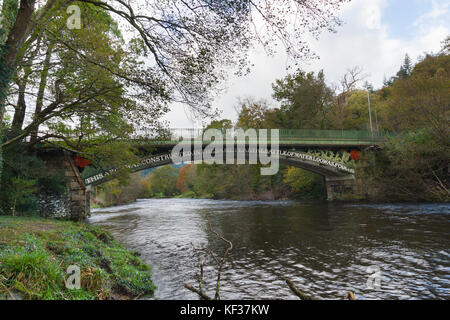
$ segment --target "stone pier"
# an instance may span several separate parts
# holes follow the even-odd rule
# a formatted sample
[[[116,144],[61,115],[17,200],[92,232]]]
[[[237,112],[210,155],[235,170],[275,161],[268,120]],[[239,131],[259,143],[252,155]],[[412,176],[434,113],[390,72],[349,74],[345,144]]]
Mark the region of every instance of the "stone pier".
[[[362,155],[361,161],[359,161],[354,175],[350,175],[345,177],[325,177],[326,190],[327,194],[327,200],[332,201],[366,201],[370,199],[374,189],[372,185],[368,182],[366,177],[364,177],[364,171],[367,166],[367,154],[365,151]]]
[[[89,214],[90,209],[89,198],[89,193],[84,185],[82,178],[78,169],[73,160],[73,155],[68,152],[59,150],[41,152],[38,156],[45,164],[45,168],[48,174],[54,176],[58,176],[65,181],[65,192],[59,195],[51,194],[41,194],[39,200],[40,214],[44,216],[69,219],[75,221],[80,221],[86,218]]]
[[[349,176],[348,178],[325,178],[327,196],[327,200],[332,201],[345,201],[358,200],[362,198],[362,191],[359,179],[358,179],[353,176]]]

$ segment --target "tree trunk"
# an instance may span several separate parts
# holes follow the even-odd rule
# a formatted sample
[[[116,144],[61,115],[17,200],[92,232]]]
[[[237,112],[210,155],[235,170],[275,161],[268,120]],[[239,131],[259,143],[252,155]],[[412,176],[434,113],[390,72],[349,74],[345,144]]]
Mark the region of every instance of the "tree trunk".
[[[13,68],[18,51],[25,39],[26,32],[31,21],[31,18],[33,13],[36,0],[21,0],[16,20],[12,29],[9,35],[5,44],[7,48],[6,57],[6,61],[9,67]]]
[[[14,19],[12,19],[12,14],[13,12],[17,12],[18,8],[18,3],[15,1],[3,1],[2,7],[1,10],[1,14],[0,27],[4,33],[2,34],[0,39],[0,43],[3,44],[6,42],[8,35],[14,23]]]
[[[50,43],[47,49],[42,71],[41,72],[41,77],[37,97],[35,110],[34,115],[34,119],[37,119],[42,110],[45,91],[47,84],[47,80],[50,66],[51,58],[53,47],[53,43]],[[31,136],[31,141],[35,141],[38,136],[39,125],[37,125],[36,129],[32,131]]]
[[[7,76],[0,82],[0,132],[1,134],[5,110],[4,106],[7,92],[13,74],[15,70],[15,60],[19,49],[24,42],[27,29],[33,13],[36,0],[21,0],[20,5],[15,22],[9,34],[5,44],[4,61],[5,66],[2,66],[2,76]]]
[[[26,108],[25,94],[26,84],[26,80],[24,80],[19,86],[19,91],[17,103],[15,110],[15,111],[11,128],[13,133],[14,134],[20,131],[21,131],[23,123],[25,118]]]
[[[12,213],[13,218],[15,215],[16,206],[17,202],[17,196],[15,196],[13,204]]]
[[[31,67],[25,67],[25,73],[22,79],[18,79],[18,98],[13,119],[12,126],[12,133],[17,134],[21,131],[24,121],[27,107],[25,97],[25,93],[31,71]]]
[[[27,30],[31,20],[36,0],[21,0],[20,5],[14,25],[9,33],[4,47],[1,51],[2,56],[0,62],[0,140],[2,136],[2,128],[5,111],[5,102],[7,93],[12,76],[15,71],[15,62],[18,51],[25,39]],[[2,151],[0,146],[0,179],[2,172]]]

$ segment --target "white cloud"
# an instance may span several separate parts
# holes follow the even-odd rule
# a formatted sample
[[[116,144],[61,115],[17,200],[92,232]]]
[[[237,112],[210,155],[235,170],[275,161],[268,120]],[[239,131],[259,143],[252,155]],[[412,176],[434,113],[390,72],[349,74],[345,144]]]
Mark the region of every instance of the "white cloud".
[[[438,2],[436,0],[432,0],[432,9],[428,12],[424,14],[417,18],[413,24],[413,26],[418,27],[425,27],[431,23],[441,22],[441,19],[448,20],[450,4],[450,0],[445,0]]]
[[[381,29],[382,25],[381,24],[382,10],[387,4],[385,0],[372,0],[368,5],[367,2],[361,10],[361,13],[358,18],[360,25],[365,27],[370,30],[376,30]]]
[[[315,61],[303,62],[300,67],[306,71],[315,71],[324,70],[328,82],[336,83],[346,70],[357,65],[362,67],[370,76],[367,80],[377,87],[382,85],[383,78],[393,76],[398,71],[406,52],[414,59],[426,52],[437,52],[441,46],[441,42],[449,33],[449,25],[445,19],[448,15],[450,1],[433,1],[432,11],[425,13],[416,20],[411,28],[412,36],[404,39],[389,37],[388,26],[383,24],[383,11],[389,4],[388,0],[354,0],[344,7],[340,15],[345,23],[335,34],[323,34],[319,40],[310,39],[311,48],[322,58]],[[280,53],[273,57],[267,57],[261,50],[250,54],[254,65],[251,73],[247,77],[238,78],[231,76],[227,85],[228,90],[215,100],[215,105],[223,112],[222,117],[236,120],[235,106],[239,97],[251,96],[257,98],[271,100],[272,89],[271,84],[277,79],[286,76],[286,54]],[[180,105],[167,115],[173,127],[189,127],[195,125],[180,110]]]

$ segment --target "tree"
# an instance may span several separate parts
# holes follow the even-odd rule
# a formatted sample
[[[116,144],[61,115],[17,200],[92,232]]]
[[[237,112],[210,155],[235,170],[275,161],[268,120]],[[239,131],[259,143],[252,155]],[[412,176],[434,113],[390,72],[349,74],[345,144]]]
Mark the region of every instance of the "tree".
[[[444,55],[449,55],[450,53],[450,36],[446,36],[448,37],[442,42],[443,46],[440,53]]]
[[[26,37],[27,30],[31,22],[31,18],[34,12],[36,0],[20,0],[20,6],[17,6],[17,1],[13,1],[4,1],[2,7],[2,11],[0,15],[2,18],[1,33],[3,47],[2,57],[1,72],[2,78],[0,84],[0,133],[4,114],[4,101],[11,78],[14,73],[16,65],[15,60],[20,49]]]
[[[178,189],[182,194],[188,191],[191,191],[193,187],[192,182],[192,177],[194,169],[193,165],[192,164],[188,164],[186,165],[180,169],[177,180],[176,185]]]
[[[12,198],[12,202],[11,215],[14,216],[16,215],[16,210],[17,206],[23,202],[27,201],[29,196],[35,191],[36,180],[31,180],[25,179],[18,177],[13,177],[11,187]]]
[[[5,214],[15,214],[15,212],[21,212],[21,214],[35,214],[40,209],[38,205],[39,200],[42,200],[49,195],[54,197],[63,194],[66,190],[66,182],[63,171],[53,171],[49,172],[45,167],[43,162],[34,155],[27,153],[25,144],[19,144],[14,147],[13,153],[11,150],[5,150],[4,157],[4,170],[1,179],[0,184],[7,187],[0,188],[0,213]],[[49,214],[42,211],[41,214]]]
[[[29,50],[17,66],[14,76],[14,83],[10,86],[11,94],[8,98],[8,106],[13,108],[14,112],[11,124],[3,133],[7,140],[0,143],[7,159],[9,153],[16,157],[24,138],[29,136],[31,141],[26,152],[30,152],[37,143],[56,138],[61,140],[53,143],[60,147],[81,152],[98,166],[105,168],[112,166],[120,167],[136,158],[128,145],[114,140],[125,138],[133,132],[133,126],[137,123],[154,124],[161,108],[152,104],[145,106],[136,102],[136,96],[149,101],[161,100],[160,96],[151,90],[151,82],[143,83],[140,87],[134,86],[133,93],[125,89],[137,76],[133,73],[139,70],[139,64],[133,51],[125,51],[122,38],[116,24],[106,12],[96,7],[81,4],[83,10],[86,26],[77,32],[66,32],[65,28],[67,17],[66,6],[62,5],[53,9],[54,19],[46,23],[46,29],[29,46]],[[117,177],[125,181],[130,170],[122,168],[117,172]],[[40,127],[45,127],[45,134],[37,135]],[[25,118],[26,113],[33,113],[32,117]],[[4,185],[9,185],[8,180],[2,180]],[[10,165],[4,169],[12,170]]]
[[[365,78],[366,80],[367,76],[362,68],[358,66],[355,66],[354,68],[348,69],[339,82],[340,86],[340,90],[341,94],[345,94],[357,89],[360,82],[361,83]]]
[[[396,76],[397,76],[398,79],[405,79],[411,74],[413,67],[412,61],[411,60],[408,54],[406,54],[404,60],[403,64],[398,72]]]
[[[288,167],[283,174],[283,182],[289,186],[296,194],[297,192],[297,197],[310,198],[323,197],[324,193],[324,189],[323,178],[320,176],[311,172],[298,168],[292,167]]]
[[[399,132],[414,131],[418,128],[427,128],[443,141],[448,140],[449,132],[448,120],[449,115],[450,93],[448,89],[450,86],[450,55],[440,55],[438,56],[429,56],[415,66],[409,77],[405,79],[400,79],[394,83],[389,89],[389,94],[386,103],[384,118],[388,119],[385,125],[388,129]]]
[[[361,67],[355,65],[355,67],[348,69],[341,79],[340,79],[335,99],[330,116],[331,127],[338,129],[344,129],[345,127],[344,122],[347,115],[348,117],[349,112],[347,109],[348,105],[348,101],[349,97],[353,91],[357,90],[359,85],[367,76]]]
[[[323,129],[328,126],[327,121],[333,102],[333,91],[326,85],[323,71],[320,71],[316,76],[313,72],[307,73],[300,71],[295,74],[289,75],[283,79],[277,80],[273,86],[273,97],[281,103],[281,112],[284,113],[283,120],[283,127],[291,129]]]
[[[348,93],[347,103],[346,107],[344,111],[342,122],[342,129],[347,130],[369,130],[369,117],[368,100],[367,91],[363,90],[355,90]],[[370,95],[370,100],[372,108],[373,115],[376,109],[377,115],[381,109],[381,98],[377,93],[373,92]]]
[[[66,122],[78,116],[85,127],[91,120],[89,112],[73,112],[72,107],[82,104],[87,108],[98,93],[108,95],[110,105],[118,94],[134,94],[134,99],[127,104],[128,111],[138,100],[145,105],[154,105],[158,111],[167,111],[167,102],[184,102],[198,115],[209,115],[215,112],[211,108],[211,94],[225,75],[229,66],[238,66],[238,71],[243,71],[248,63],[244,52],[258,40],[270,53],[278,41],[282,42],[290,55],[296,59],[312,55],[299,33],[310,33],[317,36],[323,29],[332,29],[341,23],[333,14],[345,0],[318,1],[312,0],[307,3],[299,0],[272,0],[261,3],[244,0],[235,1],[183,0],[173,0],[158,2],[80,0],[75,3],[88,10],[106,12],[129,26],[133,36],[125,45],[127,50],[118,52],[118,57],[126,57],[133,52],[140,58],[133,57],[135,63],[122,63],[119,58],[115,65],[106,65],[91,57],[71,41],[70,37],[81,31],[63,29],[48,31],[48,27],[56,20],[66,21],[67,15],[60,15],[70,2],[63,0],[47,0],[36,4],[36,0],[20,0],[20,5],[14,0],[4,0],[1,16],[11,18],[3,25],[5,43],[2,47],[0,98],[0,131],[1,135],[5,108],[5,101],[12,79],[19,79],[18,95],[25,92],[23,84],[28,81],[27,76],[16,77],[16,67],[26,64],[35,52],[40,53],[37,49],[46,37],[43,49],[52,56],[52,40],[60,41],[59,45],[76,55],[79,65],[87,65],[90,70],[80,76],[111,74],[100,81],[109,81],[109,88],[106,92],[99,89],[92,80],[85,78],[83,84],[90,86],[86,96],[71,102],[64,101],[65,88],[72,98],[83,92],[74,79],[70,84],[76,87],[65,86],[56,80],[53,86],[46,86],[53,91],[52,107],[39,110],[45,90],[41,85],[36,105],[38,109],[31,125],[6,142],[10,144],[35,133],[41,121],[50,121],[54,117],[62,117]],[[51,67],[51,57],[41,73],[41,83],[47,82],[45,74]],[[261,34],[254,22],[260,18],[267,31]],[[113,111],[101,120],[109,122],[113,118],[120,119]],[[23,111],[23,98],[19,97],[18,109]],[[18,112],[16,120],[20,123],[23,113]],[[122,81],[121,85],[112,90],[118,79]],[[295,23],[291,24],[291,22],[302,21],[300,30]],[[70,60],[65,59],[67,66],[66,70],[70,70]],[[150,99],[144,92],[150,92],[155,99]],[[91,30],[89,35],[94,37],[98,34]],[[123,67],[121,71],[117,71],[117,63]],[[129,77],[133,71],[140,76]],[[141,66],[137,69],[133,67],[137,63]],[[61,75],[55,80],[64,79]],[[90,24],[84,23],[83,29]],[[64,105],[63,109],[55,107]],[[293,28],[296,32],[288,32]]]
[[[295,58],[304,57],[311,54],[299,33],[310,33],[316,35],[323,29],[331,29],[341,23],[333,14],[345,0],[320,1],[315,0],[306,4],[302,1],[273,0],[266,3],[257,3],[245,0],[229,2],[212,2],[204,0],[170,0],[156,4],[150,2],[142,3],[118,1],[81,0],[77,3],[84,3],[109,12],[130,26],[135,35],[139,36],[133,43],[142,55],[148,59],[148,74],[159,77],[160,81],[166,87],[172,101],[182,101],[188,104],[194,109],[203,113],[209,108],[209,92],[224,74],[224,68],[237,62],[242,68],[245,64],[245,58],[239,58],[240,53],[249,48],[256,40],[270,50],[275,43],[274,38],[281,40],[290,54]],[[24,41],[27,49],[45,29],[45,25],[53,15],[53,9],[68,2],[60,0],[48,0],[35,12],[35,0],[21,0],[19,12],[15,15],[16,22],[7,39],[15,39],[14,45],[7,49],[17,53]],[[254,24],[254,19],[262,19],[267,33],[257,33],[258,28]],[[300,17],[303,22],[302,29],[297,28],[295,34],[287,31],[292,27],[296,28],[295,19]],[[15,54],[8,54],[8,61],[14,61]],[[21,37],[14,36],[14,32],[19,32]],[[17,58],[23,59],[23,53]],[[33,14],[35,19],[30,19]]]
[[[448,163],[450,146],[448,138],[450,134],[448,121],[449,117],[450,95],[450,58],[448,54],[441,53],[437,55],[428,55],[412,69],[407,78],[399,78],[387,87],[383,88],[384,105],[382,110],[383,127],[397,133],[396,137],[389,139],[382,149],[369,158],[370,165],[365,169],[369,180],[376,186],[378,198],[382,200],[399,201],[409,201],[413,199],[420,201],[448,202],[450,198]]]
[[[210,123],[206,128],[207,129],[231,129],[232,127],[232,121],[228,119],[223,119],[221,120],[215,120]]]
[[[133,173],[130,180],[127,184],[116,179],[112,180],[98,186],[94,188],[93,192],[91,195],[91,201],[94,205],[98,205],[104,207],[114,206],[127,204],[135,201],[139,198],[145,197],[145,179],[141,178],[140,173]]]
[[[170,166],[164,166],[154,170],[152,172],[147,180],[147,184],[146,188],[149,196],[166,197],[171,197],[179,193],[176,185],[177,181],[178,175],[179,170]]]
[[[13,101],[9,102],[15,109],[11,132],[7,141],[3,143],[3,147],[16,142],[29,135],[36,139],[39,126],[45,125],[47,135],[39,137],[39,142],[56,136],[65,139],[70,148],[80,150],[83,136],[91,140],[103,135],[110,140],[131,134],[134,126],[150,126],[160,116],[162,93],[151,79],[137,86],[138,77],[135,73],[141,71],[137,56],[131,49],[127,51],[116,24],[106,12],[95,7],[82,5],[86,25],[77,32],[64,32],[67,16],[65,5],[55,12],[55,19],[48,23],[45,31],[32,47],[33,51],[27,57],[24,65],[19,65],[16,74],[17,91],[18,99],[16,105]],[[25,101],[35,101],[34,115],[32,121],[23,128],[25,114],[30,107]],[[132,94],[125,89],[134,83]],[[138,103],[137,97],[149,104],[145,105]],[[77,141],[68,141],[74,137],[82,137]]]
[[[448,160],[450,156],[450,147],[448,141],[442,141],[426,129],[417,129],[414,131],[402,134],[389,140],[381,151],[370,155],[365,178],[372,183],[377,191],[374,200],[385,201],[415,201],[446,202],[450,201],[450,181],[448,173]]]
[[[0,145],[3,139],[3,125],[5,114],[5,102],[8,92],[8,88],[13,74],[15,70],[15,60],[19,48],[22,44],[25,38],[25,33],[30,21],[31,16],[34,9],[35,0],[21,0],[18,8],[17,1],[12,0],[3,1],[0,16],[1,20],[0,31],[0,110]],[[0,180],[3,172],[3,154],[1,144],[0,147]]]
[[[254,100],[250,98],[246,98],[239,101],[238,106],[236,109],[238,113],[238,119],[235,127],[246,129],[250,128],[255,129],[269,128],[272,126],[269,122],[269,116],[272,112],[267,102],[263,100]]]

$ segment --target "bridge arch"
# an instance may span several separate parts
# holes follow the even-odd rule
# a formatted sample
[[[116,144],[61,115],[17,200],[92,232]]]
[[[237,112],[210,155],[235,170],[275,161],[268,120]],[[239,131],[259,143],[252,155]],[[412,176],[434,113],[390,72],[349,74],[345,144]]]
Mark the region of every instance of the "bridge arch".
[[[300,152],[292,151],[280,151],[277,156],[280,163],[304,169],[320,175],[326,178],[349,178],[354,177],[356,171],[351,165],[318,156]],[[137,172],[152,168],[173,164],[172,154],[168,152],[163,154],[152,155],[143,159],[138,163],[126,166],[134,172]],[[110,169],[110,170],[87,177],[83,179],[85,186],[95,186],[106,182],[114,178],[115,168]],[[187,156],[191,158],[187,162],[192,162],[196,161],[194,153]]]
[[[354,184],[356,173],[355,163],[351,161],[345,161],[350,155],[344,152],[340,156],[336,155],[331,152],[317,151],[308,153],[291,150],[280,150],[277,155],[279,163],[299,168],[321,175],[325,181],[328,200],[335,200],[341,198],[343,193],[353,193],[352,186]],[[137,172],[152,168],[173,164],[172,154],[169,152],[159,154],[151,155],[143,159],[138,163],[126,166],[134,172]],[[102,184],[114,178],[115,169],[113,169],[85,178],[83,183],[89,188]],[[195,162],[195,153],[190,153],[184,158],[189,158],[190,162]]]

